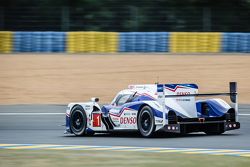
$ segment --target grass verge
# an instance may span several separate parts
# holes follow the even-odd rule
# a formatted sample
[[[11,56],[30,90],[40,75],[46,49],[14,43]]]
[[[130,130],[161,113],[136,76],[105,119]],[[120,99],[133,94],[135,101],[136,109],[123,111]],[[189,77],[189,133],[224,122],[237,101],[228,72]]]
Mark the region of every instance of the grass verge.
[[[0,149],[0,166],[3,167],[20,166],[18,167],[26,166],[24,167],[33,166],[40,166],[47,167],[45,166],[63,167],[77,165],[81,166],[96,167],[108,167],[113,166],[126,167],[130,166],[145,167],[150,167],[154,166],[161,167],[171,166],[180,167],[208,167],[215,166],[217,167],[232,166],[249,167],[250,162],[250,158],[242,157],[223,156],[207,155],[195,155],[191,154],[171,153],[156,153],[138,152],[116,151],[89,151],[76,150],[72,151],[64,150],[63,151],[57,150],[14,150]]]

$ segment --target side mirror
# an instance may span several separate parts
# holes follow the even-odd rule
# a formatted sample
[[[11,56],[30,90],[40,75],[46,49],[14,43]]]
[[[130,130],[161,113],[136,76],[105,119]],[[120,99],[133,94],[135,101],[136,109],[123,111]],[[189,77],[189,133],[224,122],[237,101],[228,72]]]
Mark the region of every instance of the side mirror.
[[[93,102],[99,102],[99,98],[96,97],[92,97],[91,100]]]

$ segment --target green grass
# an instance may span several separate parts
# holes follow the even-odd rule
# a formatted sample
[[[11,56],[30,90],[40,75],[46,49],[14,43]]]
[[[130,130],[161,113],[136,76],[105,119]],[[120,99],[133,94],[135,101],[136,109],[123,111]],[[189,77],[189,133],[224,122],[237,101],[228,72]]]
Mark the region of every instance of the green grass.
[[[148,167],[156,166],[159,167],[166,167],[170,166],[179,167],[217,167],[226,166],[230,167],[232,166],[249,167],[250,163],[250,158],[242,157],[225,156],[205,155],[184,154],[178,153],[155,153],[139,152],[105,151],[81,151],[75,150],[73,151],[63,150],[15,150],[0,149],[0,167],[10,167],[12,166],[17,167],[40,166],[44,167],[48,166],[59,167],[83,166],[88,167],[108,167],[112,166],[127,167],[134,167],[132,166],[141,167],[143,166]]]

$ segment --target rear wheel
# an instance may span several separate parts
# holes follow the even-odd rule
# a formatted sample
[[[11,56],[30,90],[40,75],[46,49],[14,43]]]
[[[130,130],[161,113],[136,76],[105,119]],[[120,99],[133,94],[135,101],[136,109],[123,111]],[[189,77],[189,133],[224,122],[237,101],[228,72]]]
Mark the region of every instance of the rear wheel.
[[[149,106],[144,106],[146,107],[143,107],[139,113],[138,118],[138,123],[137,123],[140,134],[145,137],[151,137],[155,131],[155,123],[154,116],[152,110]]]
[[[70,127],[73,133],[77,136],[83,136],[85,133],[87,123],[87,119],[86,114],[84,110],[81,106],[77,105],[79,106],[75,106],[72,110],[71,116],[70,119]]]

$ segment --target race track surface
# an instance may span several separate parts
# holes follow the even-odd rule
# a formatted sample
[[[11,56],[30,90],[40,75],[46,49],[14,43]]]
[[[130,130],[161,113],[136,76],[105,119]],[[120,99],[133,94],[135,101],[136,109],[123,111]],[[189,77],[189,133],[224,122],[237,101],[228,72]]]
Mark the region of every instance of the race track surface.
[[[72,135],[63,135],[64,129],[62,125],[65,124],[65,116],[64,114],[66,106],[64,105],[0,105],[0,143],[21,144],[56,144],[79,145],[111,146],[127,146],[150,147],[160,147],[193,148],[207,148],[230,149],[250,149],[250,105],[240,105],[240,114],[239,118],[241,123],[241,129],[228,132],[218,136],[208,136],[202,133],[194,133],[183,136],[175,135],[164,135],[160,134],[153,138],[143,138],[136,134],[127,133],[111,134],[97,134],[91,137],[76,137]]]

